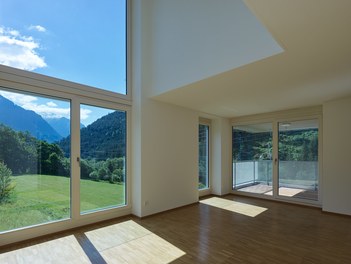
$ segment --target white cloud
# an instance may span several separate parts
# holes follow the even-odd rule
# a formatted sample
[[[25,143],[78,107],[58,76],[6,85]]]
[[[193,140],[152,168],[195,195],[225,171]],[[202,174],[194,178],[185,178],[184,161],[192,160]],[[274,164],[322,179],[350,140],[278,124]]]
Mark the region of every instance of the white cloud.
[[[10,30],[7,32],[11,35],[16,37],[20,35],[20,33],[16,30]]]
[[[57,104],[53,103],[55,102],[49,101],[51,102],[47,102],[46,105],[50,107],[57,107]]]
[[[14,103],[20,106],[24,105],[31,104],[38,100],[37,97],[34,96],[21,94],[4,91],[0,91],[0,95],[10,100]]]
[[[46,28],[40,25],[32,25],[27,29],[31,30],[35,30],[39,32],[46,32]]]
[[[42,68],[48,66],[45,62],[44,58],[37,54],[37,49],[39,48],[39,44],[30,36],[25,36],[21,35],[19,31],[2,27],[0,25],[0,64],[1,64],[21,69],[26,70],[32,71],[38,68]]]
[[[70,108],[68,107],[64,108],[59,106],[55,103],[51,101],[46,103],[41,103],[37,102],[40,101],[37,97],[29,95],[20,94],[3,91],[0,91],[0,95],[10,100],[17,105],[18,105],[27,110],[31,110],[35,112],[45,118],[58,118],[65,117],[69,119],[70,117]]]
[[[85,120],[89,118],[89,115],[92,111],[88,109],[82,108],[80,110],[80,116],[81,120]]]
[[[65,108],[53,107],[49,106],[46,104],[32,104],[34,103],[30,104],[24,105],[22,107],[28,110],[31,110],[35,112],[45,118],[58,118],[65,117],[69,119],[70,117],[70,108]]]

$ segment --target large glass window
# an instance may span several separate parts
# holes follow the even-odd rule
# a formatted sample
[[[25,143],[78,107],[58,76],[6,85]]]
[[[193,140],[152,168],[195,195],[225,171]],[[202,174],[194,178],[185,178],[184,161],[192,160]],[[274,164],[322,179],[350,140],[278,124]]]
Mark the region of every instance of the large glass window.
[[[70,188],[71,184],[70,150],[70,143],[66,147],[66,152],[62,151],[62,141],[70,142],[70,101],[49,97],[45,97],[34,94],[26,94],[6,91],[0,89],[0,232],[69,218],[71,211],[70,207],[71,201]]]
[[[80,209],[82,213],[104,209],[106,208],[120,206],[125,204],[126,188],[126,112],[122,111],[93,106],[87,105],[81,105],[81,122],[84,124],[80,131],[81,152],[80,169],[81,173],[80,188]],[[90,118],[86,118],[86,113],[89,113]]]
[[[119,93],[126,95],[126,0],[85,1],[77,0],[61,0],[57,1],[43,0],[0,0],[0,64],[78,83]]]
[[[13,237],[10,230],[32,226],[25,232],[27,238],[46,234],[48,229],[41,224],[63,220],[52,224],[56,230],[69,228],[80,223],[91,223],[101,218],[105,219],[115,217],[125,212],[115,208],[123,205],[128,206],[127,191],[127,114],[132,104],[130,97],[122,96],[127,94],[126,53],[127,31],[126,19],[127,7],[127,0],[86,1],[4,0],[0,2],[0,139],[0,231],[2,239],[0,244],[11,243],[20,240],[20,236]],[[87,214],[85,213],[108,209],[102,214]]]
[[[289,122],[283,122],[279,123],[279,195],[282,196],[313,200],[318,200],[318,184],[319,180],[318,173],[318,120],[314,119],[312,120],[308,120]]]
[[[244,192],[265,194],[268,195],[272,195],[272,123],[261,123],[263,124],[243,125],[233,127],[233,189]]]
[[[319,121],[317,117],[314,119],[306,119],[286,121],[275,121],[270,123],[239,125],[233,127],[233,188],[235,191],[272,196],[277,199],[292,200],[302,202],[315,203],[319,201]]]
[[[209,188],[209,125],[200,124],[199,127],[199,179],[199,183],[198,187],[200,190]]]

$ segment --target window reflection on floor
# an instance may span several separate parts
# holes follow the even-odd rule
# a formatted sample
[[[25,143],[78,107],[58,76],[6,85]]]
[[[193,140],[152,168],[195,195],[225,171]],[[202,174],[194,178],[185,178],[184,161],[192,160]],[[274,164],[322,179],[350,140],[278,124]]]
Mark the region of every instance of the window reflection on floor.
[[[131,220],[121,223],[87,232],[85,234],[91,242],[100,253],[107,263],[169,263],[186,254],[185,253],[170,243]],[[121,262],[117,262],[116,258],[119,258]]]
[[[229,211],[237,213],[251,217],[255,217],[260,214],[267,210],[267,208],[262,207],[243,203],[225,199],[216,197],[212,197],[212,198],[201,200],[200,203],[216,207],[222,209],[229,210]]]
[[[20,249],[1,254],[0,255],[0,263],[83,263],[91,263],[81,247],[77,240],[72,234],[68,236],[35,245]]]
[[[124,222],[108,226],[83,233],[68,236],[16,250],[0,254],[0,263],[77,263],[81,264],[88,263],[124,263],[158,263],[163,264],[170,263],[186,254],[185,252],[133,221],[129,220]]]

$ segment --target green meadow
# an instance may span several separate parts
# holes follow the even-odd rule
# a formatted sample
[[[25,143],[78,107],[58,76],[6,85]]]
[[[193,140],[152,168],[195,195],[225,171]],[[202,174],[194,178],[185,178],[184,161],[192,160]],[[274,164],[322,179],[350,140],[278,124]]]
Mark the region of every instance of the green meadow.
[[[0,204],[0,232],[23,227],[40,224],[61,219],[66,219],[70,217],[70,178],[66,177],[47,175],[24,175],[11,177],[16,185],[9,202]],[[89,180],[80,180],[80,202],[81,212],[84,212],[124,204],[124,184],[112,184],[108,182],[100,182]]]

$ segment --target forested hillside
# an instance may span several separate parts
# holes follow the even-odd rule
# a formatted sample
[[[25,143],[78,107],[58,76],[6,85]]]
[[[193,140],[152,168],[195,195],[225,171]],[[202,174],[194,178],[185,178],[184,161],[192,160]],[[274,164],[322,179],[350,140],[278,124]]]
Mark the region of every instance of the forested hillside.
[[[108,158],[125,157],[126,128],[125,124],[126,116],[125,112],[116,111],[114,112],[102,117],[86,127],[80,130],[81,144],[81,158],[84,159],[106,160]],[[58,143],[64,152],[66,156],[70,154],[70,136],[58,142]]]
[[[305,130],[279,131],[279,160],[284,161],[284,160],[291,161],[318,161],[318,129],[309,129]],[[237,161],[256,160],[268,160],[272,159],[272,132],[254,133],[250,133],[245,131],[233,129],[233,160]]]
[[[42,174],[55,175],[68,176],[70,169],[69,161],[66,157],[65,159],[62,151],[58,145],[37,139],[29,134],[29,132],[14,131],[13,129],[2,124],[0,124],[0,161],[3,161],[6,166],[11,170],[14,175],[25,174]]]

